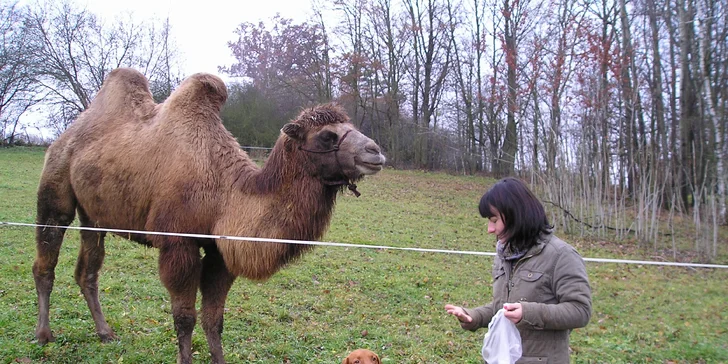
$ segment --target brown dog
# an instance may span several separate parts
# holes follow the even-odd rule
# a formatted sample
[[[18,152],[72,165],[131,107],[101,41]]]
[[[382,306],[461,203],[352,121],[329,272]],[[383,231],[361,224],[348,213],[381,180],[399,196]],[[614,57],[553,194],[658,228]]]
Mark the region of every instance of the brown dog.
[[[377,354],[372,351],[365,349],[356,349],[350,353],[347,357],[343,359],[342,364],[380,364],[380,359]]]

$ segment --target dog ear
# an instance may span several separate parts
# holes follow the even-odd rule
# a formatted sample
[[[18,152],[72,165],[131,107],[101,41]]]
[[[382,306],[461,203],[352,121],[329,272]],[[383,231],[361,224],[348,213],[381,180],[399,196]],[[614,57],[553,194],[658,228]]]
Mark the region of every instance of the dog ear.
[[[348,356],[344,358],[342,362],[342,364],[349,364]]]

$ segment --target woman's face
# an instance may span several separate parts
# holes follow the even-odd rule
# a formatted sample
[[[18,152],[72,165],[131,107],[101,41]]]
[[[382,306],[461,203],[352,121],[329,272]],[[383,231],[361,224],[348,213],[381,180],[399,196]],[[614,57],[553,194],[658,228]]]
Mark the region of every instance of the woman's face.
[[[491,207],[491,211],[493,216],[488,219],[488,233],[495,234],[498,240],[502,240],[505,227],[505,224],[502,218],[500,213],[495,209]]]

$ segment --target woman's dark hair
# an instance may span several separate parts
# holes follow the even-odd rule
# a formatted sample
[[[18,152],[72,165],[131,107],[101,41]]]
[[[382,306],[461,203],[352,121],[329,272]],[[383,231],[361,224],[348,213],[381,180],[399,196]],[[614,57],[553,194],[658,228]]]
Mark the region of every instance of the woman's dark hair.
[[[501,180],[492,186],[482,197],[479,204],[479,211],[482,217],[489,218],[494,217],[494,210],[500,213],[504,225],[503,240],[509,244],[511,251],[523,251],[531,248],[537,241],[539,236],[543,233],[552,233],[553,226],[549,222],[542,204],[522,181],[515,178],[509,177]]]

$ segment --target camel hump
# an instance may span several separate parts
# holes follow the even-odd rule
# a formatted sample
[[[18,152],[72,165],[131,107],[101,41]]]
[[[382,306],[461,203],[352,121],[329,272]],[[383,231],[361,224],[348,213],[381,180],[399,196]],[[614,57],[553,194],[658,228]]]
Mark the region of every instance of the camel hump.
[[[140,72],[132,68],[118,68],[111,71],[106,77],[105,84],[111,82],[118,82],[122,84],[122,87],[127,87],[131,90],[136,89],[148,90],[148,81],[144,75]]]
[[[171,94],[167,102],[176,108],[187,109],[191,108],[196,109],[206,105],[212,107],[216,113],[219,113],[226,101],[228,95],[226,86],[222,79],[214,75],[206,73],[197,73],[190,76],[182,82],[178,88]]]
[[[104,110],[134,110],[136,115],[145,115],[151,112],[155,105],[152,94],[149,90],[149,86],[147,78],[141,73],[131,68],[118,68],[111,71],[105,79],[101,88],[90,104],[89,109],[100,108]]]

